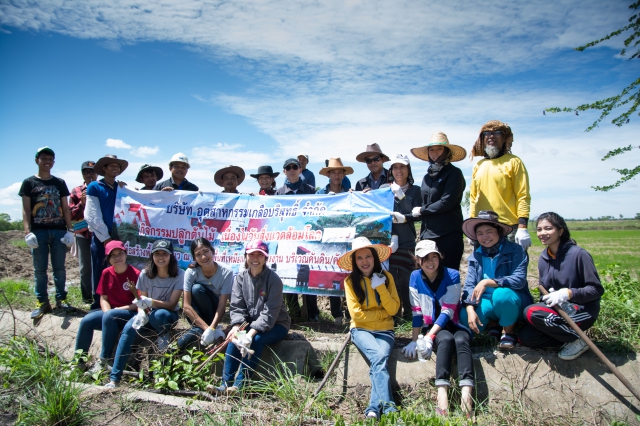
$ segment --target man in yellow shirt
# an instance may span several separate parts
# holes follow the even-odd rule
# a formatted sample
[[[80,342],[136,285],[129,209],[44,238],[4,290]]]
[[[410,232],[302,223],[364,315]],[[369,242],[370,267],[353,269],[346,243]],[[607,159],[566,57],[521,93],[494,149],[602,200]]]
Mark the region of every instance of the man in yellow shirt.
[[[510,241],[520,244],[525,250],[531,246],[531,239],[527,230],[527,226],[530,210],[530,190],[528,173],[521,159],[511,153],[511,149],[513,141],[513,132],[508,125],[497,120],[491,120],[483,125],[478,138],[471,151],[471,158],[478,156],[484,156],[473,168],[470,192],[470,217],[476,217],[478,212],[485,210],[495,211],[499,216],[501,222],[513,225],[514,231],[508,237]]]

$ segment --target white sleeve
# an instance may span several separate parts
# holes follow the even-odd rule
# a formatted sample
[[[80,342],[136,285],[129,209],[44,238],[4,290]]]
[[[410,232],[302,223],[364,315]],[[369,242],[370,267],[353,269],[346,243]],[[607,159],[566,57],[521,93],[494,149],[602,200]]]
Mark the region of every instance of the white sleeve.
[[[88,225],[89,230],[94,233],[99,240],[103,242],[108,239],[111,238],[107,227],[103,220],[99,199],[94,196],[86,195],[86,203],[84,215],[86,221]]]

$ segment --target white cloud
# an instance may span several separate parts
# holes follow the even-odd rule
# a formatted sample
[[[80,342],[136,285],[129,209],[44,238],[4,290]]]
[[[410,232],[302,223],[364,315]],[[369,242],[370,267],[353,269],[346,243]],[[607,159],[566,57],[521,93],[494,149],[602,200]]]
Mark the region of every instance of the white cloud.
[[[159,147],[154,147],[143,146],[139,147],[135,147],[131,149],[130,153],[135,156],[145,158],[145,157],[154,155],[158,153],[159,151]]]
[[[127,144],[121,140],[117,139],[108,138],[106,141],[106,146],[109,147],[119,149],[132,149],[131,145]]]
[[[0,212],[9,214],[12,220],[13,221],[22,219],[22,200],[18,193],[23,182],[16,182],[4,188],[0,188]]]

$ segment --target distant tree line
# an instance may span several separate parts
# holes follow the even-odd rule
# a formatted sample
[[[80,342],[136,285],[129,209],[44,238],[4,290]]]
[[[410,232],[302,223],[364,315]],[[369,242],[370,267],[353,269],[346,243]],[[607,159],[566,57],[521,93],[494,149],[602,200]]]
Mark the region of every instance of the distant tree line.
[[[0,231],[17,230],[23,230],[23,224],[21,220],[15,221],[11,221],[10,215],[6,213],[0,213]]]

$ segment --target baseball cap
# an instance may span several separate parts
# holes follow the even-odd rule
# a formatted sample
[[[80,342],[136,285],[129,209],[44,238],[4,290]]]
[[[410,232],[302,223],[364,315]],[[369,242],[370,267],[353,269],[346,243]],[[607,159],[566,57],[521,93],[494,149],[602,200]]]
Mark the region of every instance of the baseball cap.
[[[248,254],[255,252],[260,252],[266,256],[267,258],[269,255],[269,250],[268,246],[264,241],[260,240],[255,240],[248,243],[245,248],[245,253]]]
[[[295,158],[289,158],[284,162],[283,169],[287,167],[289,165],[294,164],[300,167],[300,165],[299,161]]]
[[[82,163],[81,170],[88,169],[94,169],[95,163],[94,161],[86,161]]]
[[[420,240],[416,245],[415,251],[415,255],[422,258],[427,256],[431,253],[438,253],[439,257],[442,258],[442,254],[439,251],[435,241],[429,240]]]
[[[154,253],[158,251],[164,251],[170,254],[173,254],[174,250],[171,241],[161,239],[154,241],[154,242],[152,246],[151,253]]]
[[[113,240],[106,244],[105,249],[105,255],[107,256],[115,249],[120,249],[126,252],[126,250],[124,244],[120,241]]]
[[[37,151],[35,155],[35,158],[38,158],[40,154],[45,153],[52,155],[55,159],[55,154],[53,150],[47,146],[45,146],[37,149]]]

